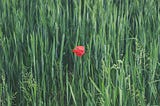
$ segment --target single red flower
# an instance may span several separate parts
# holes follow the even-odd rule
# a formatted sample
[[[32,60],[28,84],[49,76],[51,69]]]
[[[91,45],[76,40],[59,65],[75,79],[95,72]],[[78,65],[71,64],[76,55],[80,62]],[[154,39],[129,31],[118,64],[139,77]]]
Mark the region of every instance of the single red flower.
[[[83,46],[77,46],[71,51],[74,52],[77,56],[82,57],[80,56],[84,55],[85,51],[85,47]]]

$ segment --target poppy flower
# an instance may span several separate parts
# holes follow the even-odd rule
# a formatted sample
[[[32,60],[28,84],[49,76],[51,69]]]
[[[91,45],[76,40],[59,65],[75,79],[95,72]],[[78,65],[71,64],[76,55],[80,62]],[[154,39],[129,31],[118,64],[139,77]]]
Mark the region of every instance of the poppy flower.
[[[85,51],[85,47],[83,46],[77,46],[71,51],[74,53],[78,56],[81,57],[83,54],[84,56]]]

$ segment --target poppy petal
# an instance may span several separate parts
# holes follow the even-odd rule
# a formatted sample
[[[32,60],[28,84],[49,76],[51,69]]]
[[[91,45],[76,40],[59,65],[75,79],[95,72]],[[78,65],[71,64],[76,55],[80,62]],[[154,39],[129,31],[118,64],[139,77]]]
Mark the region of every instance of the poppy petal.
[[[71,51],[74,52],[77,56],[81,57],[85,52],[85,50],[84,46],[77,46]]]

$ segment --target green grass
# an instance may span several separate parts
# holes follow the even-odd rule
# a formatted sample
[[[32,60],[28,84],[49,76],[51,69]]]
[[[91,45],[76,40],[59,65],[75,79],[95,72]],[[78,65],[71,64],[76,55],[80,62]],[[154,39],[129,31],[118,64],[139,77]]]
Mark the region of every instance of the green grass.
[[[159,0],[45,0],[1,0],[0,3],[0,105],[5,106],[154,106],[160,105],[160,24],[160,4]],[[85,46],[86,52],[81,58],[76,56],[72,53],[72,49],[77,45],[81,45]]]

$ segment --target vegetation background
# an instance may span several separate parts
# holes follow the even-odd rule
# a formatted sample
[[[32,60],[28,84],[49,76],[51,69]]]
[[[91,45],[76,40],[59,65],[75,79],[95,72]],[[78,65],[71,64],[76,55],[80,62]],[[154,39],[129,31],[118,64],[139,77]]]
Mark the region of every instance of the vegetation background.
[[[0,105],[3,106],[154,106],[160,105],[160,0],[0,0]],[[81,45],[85,46],[86,51],[85,55],[80,58],[76,56],[72,53],[72,49],[77,45]]]

